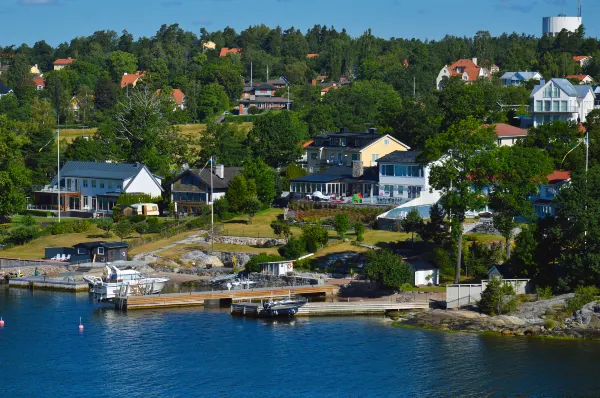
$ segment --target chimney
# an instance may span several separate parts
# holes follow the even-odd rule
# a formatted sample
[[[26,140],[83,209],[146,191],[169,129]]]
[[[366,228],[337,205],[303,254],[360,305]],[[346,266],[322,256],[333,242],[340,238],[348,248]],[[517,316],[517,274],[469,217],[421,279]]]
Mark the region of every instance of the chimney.
[[[367,129],[367,133],[370,134],[374,135],[378,133],[378,128],[374,128],[372,127]]]
[[[473,57],[472,60],[472,62],[476,65],[478,65],[477,60],[478,62],[478,58],[477,57]]]
[[[215,166],[215,175],[221,179],[224,179],[224,165],[222,164],[218,164],[216,165]]]
[[[352,161],[352,177],[355,178],[359,178],[363,176],[364,171],[363,162],[358,160],[354,160],[356,161]]]

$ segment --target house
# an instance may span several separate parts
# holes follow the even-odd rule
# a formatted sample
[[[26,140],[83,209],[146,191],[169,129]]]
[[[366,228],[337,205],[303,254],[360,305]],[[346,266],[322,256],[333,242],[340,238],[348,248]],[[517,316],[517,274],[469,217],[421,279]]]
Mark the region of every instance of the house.
[[[129,245],[125,242],[110,242],[99,241],[95,242],[86,242],[77,244],[72,247],[63,247],[45,248],[45,259],[55,259],[58,255],[61,259],[63,256],[68,258],[71,263],[98,262],[104,263],[118,261],[127,261]]]
[[[120,195],[124,193],[133,194],[147,194],[153,197],[160,196],[163,191],[160,178],[152,174],[145,165],[138,163],[118,163],[67,161],[60,170],[60,184],[61,210],[91,213],[111,213]],[[57,210],[59,187],[56,176],[49,185],[33,190],[34,208],[48,210]],[[78,213],[74,215],[85,216]]]
[[[498,123],[493,125],[497,136],[497,142],[498,146],[511,146],[515,144],[518,139],[523,138],[527,136],[528,130],[526,129],[515,127],[508,124],[502,123]]]
[[[132,74],[124,73],[122,77],[120,87],[124,88],[130,85],[134,87],[141,81],[144,76],[144,72],[142,71],[138,71],[134,74]]]
[[[566,79],[560,79],[554,78],[547,82],[543,80],[533,90],[530,96],[532,98],[533,120],[535,127],[547,122],[555,120],[568,121],[574,121],[580,123],[585,122],[587,116],[594,108],[594,103],[595,97],[591,85],[574,85]]]
[[[277,78],[279,79],[271,79],[267,81],[267,85],[268,84],[272,85],[275,89],[280,89],[287,86],[287,85],[286,81],[282,78]]]
[[[266,96],[256,96],[249,98],[244,98],[240,99],[239,104],[239,115],[245,115],[249,114],[249,110],[252,106],[262,110],[279,109],[290,109],[293,101],[283,97],[273,97],[264,95]]]
[[[285,276],[290,272],[294,272],[294,261],[278,261],[276,262],[266,262],[260,264],[261,268],[261,273],[265,275],[278,276]]]
[[[435,83],[438,90],[443,89],[444,81],[453,77],[457,77],[466,82],[473,82],[479,79],[491,79],[491,72],[486,68],[481,67],[477,65],[477,58],[473,58],[472,60],[464,59],[459,60],[449,66],[444,66],[439,73]]]
[[[171,95],[176,105],[175,109],[185,110],[185,97],[184,93],[179,89],[177,88],[172,90],[172,94]],[[158,89],[155,93],[160,95],[161,90],[162,89]]]
[[[307,58],[309,59],[313,59],[319,57],[320,54],[316,53],[309,53],[311,54],[307,54]]]
[[[590,75],[580,74],[578,75],[568,75],[565,79],[572,80],[576,80],[578,85],[579,84],[591,84],[593,83],[593,79]]]
[[[241,55],[242,54],[242,50],[239,48],[232,48],[223,47],[220,51],[220,57],[225,57],[230,54],[237,54]]]
[[[399,198],[409,202],[422,196],[430,196],[429,175],[430,166],[419,163],[417,159],[421,152],[419,151],[395,151],[378,159],[379,173],[379,189],[378,196],[381,198]],[[435,195],[433,204],[439,200],[439,195]]]
[[[65,59],[58,59],[54,61],[53,66],[54,64],[54,69],[55,71],[62,70],[66,67],[70,65],[77,60],[70,58],[72,57],[69,57]]]
[[[30,71],[31,74],[36,75],[41,75],[41,72],[38,66],[38,64],[34,64],[36,65],[31,66]]]
[[[416,261],[411,261],[411,259],[407,259],[410,266],[412,278],[412,284],[416,286],[439,285],[439,277],[440,275],[439,268],[433,264],[427,261],[423,261],[422,259],[416,259]]]
[[[531,72],[526,71],[522,72],[507,72],[503,74],[500,79],[504,87],[513,86],[519,86],[523,85],[523,83],[531,80],[535,80],[539,81],[543,79],[543,76],[538,72]]]
[[[570,183],[571,177],[571,173],[568,171],[561,171],[557,170],[547,176],[548,182],[540,186],[538,194],[530,198],[533,202],[535,211],[539,218],[543,218],[548,216],[552,217],[556,215],[557,208],[557,204],[552,201],[558,194],[561,188],[565,185]]]
[[[336,165],[328,168],[318,174],[299,177],[290,180],[290,191],[293,196],[300,197],[311,195],[315,192],[321,192],[322,194],[335,196],[337,198],[349,197],[359,193],[364,197],[374,198],[377,192],[377,167],[363,167],[362,161],[354,161],[351,166],[347,165]]]
[[[35,85],[37,90],[42,90],[46,87],[46,83],[42,76],[37,76],[32,79]]]
[[[573,60],[577,63],[578,63],[581,68],[585,67],[583,66],[593,57],[587,56],[573,56]]]
[[[308,167],[308,172],[314,174],[318,174],[321,169],[327,166],[336,165],[340,165],[351,166],[353,161],[361,161],[364,167],[376,166],[379,158],[394,151],[406,151],[411,148],[388,134],[384,135],[379,134],[377,128],[370,128],[365,132],[349,132],[346,128],[342,128],[338,133],[327,133],[314,137],[314,141],[310,145],[306,147]]]
[[[324,87],[320,90],[321,97],[322,96],[323,96],[329,92],[331,90],[335,90],[339,87],[335,84],[330,86]]]
[[[4,83],[0,82],[0,98],[5,95],[9,94],[13,92],[13,90],[8,88]]]
[[[221,164],[216,164],[211,177],[211,171],[209,168],[197,169],[187,169],[181,173],[169,182],[171,202],[176,204],[176,211],[188,214],[198,214],[201,207],[224,196],[233,178],[242,172],[242,167],[226,167]],[[213,197],[210,196],[212,185]]]

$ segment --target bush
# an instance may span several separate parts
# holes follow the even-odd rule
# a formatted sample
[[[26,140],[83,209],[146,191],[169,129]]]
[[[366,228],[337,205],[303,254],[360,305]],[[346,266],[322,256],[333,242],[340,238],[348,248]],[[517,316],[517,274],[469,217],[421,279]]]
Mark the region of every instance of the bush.
[[[204,218],[206,217],[195,217],[185,223],[187,229],[201,229],[206,227],[208,223],[208,221]]]
[[[403,285],[411,282],[411,273],[410,266],[398,256],[389,250],[382,249],[380,250],[374,250],[367,253],[367,263],[364,268],[364,273],[367,279],[381,283],[386,287],[396,289],[400,289]]]
[[[97,221],[97,225],[100,229],[105,231],[107,235],[108,234],[109,234],[115,223],[112,218],[105,218]]]
[[[141,214],[135,214],[137,215],[132,215],[128,217],[127,218],[128,221],[132,223],[137,223],[145,221],[147,217],[145,215]]]
[[[245,265],[245,270],[248,272],[260,272],[261,270],[260,263],[271,262],[284,260],[281,256],[271,255],[264,253],[259,253],[261,254],[251,257],[250,261]]]
[[[537,295],[539,300],[544,300],[549,299],[553,297],[552,289],[549,285],[545,287],[538,287],[536,290]]]
[[[581,309],[585,305],[595,300],[599,293],[598,287],[592,286],[586,286],[584,287],[579,287],[575,289],[575,293],[574,297],[567,299],[566,308],[569,312],[574,313]]]
[[[301,237],[290,237],[286,245],[283,246],[278,249],[279,254],[283,257],[287,259],[296,259],[306,253],[307,247],[305,240]]]
[[[72,233],[74,232],[73,223],[63,221],[53,224],[48,227],[48,229],[52,235],[59,235]]]
[[[492,316],[506,314],[515,311],[518,305],[515,291],[512,285],[504,282],[501,278],[492,278],[489,282],[486,288],[481,295],[481,300],[477,303],[481,311]]]
[[[39,235],[39,231],[37,227],[33,226],[19,226],[11,231],[7,240],[11,243],[22,245],[38,237]]]
[[[151,217],[147,219],[148,229],[148,233],[160,233],[160,228],[159,219],[155,217]]]
[[[21,224],[22,224],[29,227],[37,225],[37,221],[35,219],[32,215],[24,215],[21,220]]]
[[[329,237],[328,232],[326,229],[319,225],[306,225],[302,227],[302,238],[305,242],[306,250],[312,253],[318,251],[320,247],[326,246]]]
[[[359,221],[358,221],[354,223],[353,227],[357,238],[355,239],[359,242],[362,242],[364,239],[364,234],[366,229],[363,223]]]
[[[72,227],[74,232],[79,233],[87,232],[90,228],[91,226],[91,222],[87,220],[78,220],[74,222]]]
[[[545,328],[547,329],[551,329],[555,328],[556,324],[556,322],[552,319],[547,319],[545,322]]]
[[[36,217],[50,217],[52,216],[52,212],[48,211],[38,210],[25,210],[20,213],[20,214],[24,215],[28,215]]]
[[[350,227],[350,221],[348,215],[344,213],[335,216],[334,227],[340,239],[344,239],[346,233]]]

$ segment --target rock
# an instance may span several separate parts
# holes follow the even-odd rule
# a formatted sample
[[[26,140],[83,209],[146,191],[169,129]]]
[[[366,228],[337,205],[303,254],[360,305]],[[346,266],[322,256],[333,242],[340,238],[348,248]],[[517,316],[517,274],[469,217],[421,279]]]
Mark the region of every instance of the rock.
[[[219,267],[223,267],[223,263],[218,257],[209,255],[199,250],[194,250],[183,254],[180,257],[181,260],[188,263],[193,262],[195,263],[197,268]]]

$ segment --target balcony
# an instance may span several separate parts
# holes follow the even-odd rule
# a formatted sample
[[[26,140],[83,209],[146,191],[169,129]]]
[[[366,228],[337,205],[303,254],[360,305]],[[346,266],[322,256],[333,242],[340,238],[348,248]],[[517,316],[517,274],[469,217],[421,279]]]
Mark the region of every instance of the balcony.
[[[58,193],[59,191],[57,185],[35,185],[31,188],[33,192],[49,193]],[[60,192],[63,193],[74,193],[79,192],[79,189],[76,189],[72,187],[67,188],[67,187],[62,186],[61,188],[60,186]]]
[[[577,113],[580,109],[576,106],[569,106],[565,107],[556,108],[546,107],[535,107],[534,113]]]

